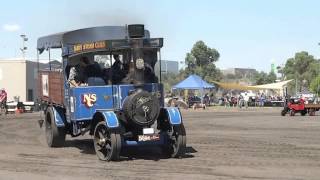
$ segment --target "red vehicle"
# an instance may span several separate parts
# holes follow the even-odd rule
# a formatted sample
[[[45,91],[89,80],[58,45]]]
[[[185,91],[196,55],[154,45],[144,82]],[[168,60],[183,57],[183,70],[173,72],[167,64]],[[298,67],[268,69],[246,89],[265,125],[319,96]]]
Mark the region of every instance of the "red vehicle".
[[[289,116],[293,116],[297,113],[299,113],[303,116],[307,114],[307,112],[310,116],[314,116],[316,111],[319,111],[320,107],[320,104],[305,104],[305,103],[304,99],[300,99],[302,98],[298,99],[290,99],[287,103],[287,104],[284,108],[281,113],[282,116],[284,116],[288,113],[291,115]]]

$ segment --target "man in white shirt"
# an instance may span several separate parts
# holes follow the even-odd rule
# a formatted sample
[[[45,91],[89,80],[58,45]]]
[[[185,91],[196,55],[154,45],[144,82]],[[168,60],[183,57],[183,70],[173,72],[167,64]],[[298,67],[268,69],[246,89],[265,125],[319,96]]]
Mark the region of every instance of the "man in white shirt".
[[[243,97],[246,109],[247,107],[248,109],[248,102],[250,97],[246,94],[248,93],[245,93],[244,97]]]

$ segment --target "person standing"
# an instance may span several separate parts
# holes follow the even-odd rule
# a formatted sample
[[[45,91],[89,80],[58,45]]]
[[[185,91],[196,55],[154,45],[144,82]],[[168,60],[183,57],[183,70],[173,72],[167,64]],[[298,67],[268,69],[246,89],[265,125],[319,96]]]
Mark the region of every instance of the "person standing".
[[[248,96],[247,92],[246,92],[243,99],[244,101],[245,107],[248,108],[248,104],[249,100],[250,97]]]
[[[3,87],[0,91],[0,108],[5,110],[5,113],[7,108],[6,107],[7,97],[7,93]]]

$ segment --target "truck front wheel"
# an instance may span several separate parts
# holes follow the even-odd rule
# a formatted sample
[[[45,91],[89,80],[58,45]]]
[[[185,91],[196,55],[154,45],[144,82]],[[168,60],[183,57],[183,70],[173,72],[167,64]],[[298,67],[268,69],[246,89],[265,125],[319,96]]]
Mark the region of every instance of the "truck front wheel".
[[[162,152],[168,156],[169,157],[178,158],[184,155],[185,154],[186,146],[186,134],[185,129],[183,124],[181,124],[177,126],[172,126],[172,128],[169,132],[168,130],[168,140],[167,144],[162,147]]]
[[[107,161],[115,161],[119,159],[119,155],[121,150],[121,137],[119,133],[112,131],[106,127],[106,122],[102,121],[98,123],[97,123],[95,127],[93,141],[94,139],[94,146],[96,154],[100,160]]]

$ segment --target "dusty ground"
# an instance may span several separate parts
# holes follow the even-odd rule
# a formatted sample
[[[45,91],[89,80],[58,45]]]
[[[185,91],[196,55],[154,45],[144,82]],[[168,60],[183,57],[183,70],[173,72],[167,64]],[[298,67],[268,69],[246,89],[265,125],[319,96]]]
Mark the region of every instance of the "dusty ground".
[[[46,146],[43,129],[39,129],[37,124],[38,114],[9,115],[5,118],[0,119],[0,179],[8,180],[15,179],[48,179],[52,180],[63,179],[75,179],[79,180],[86,179],[195,179],[307,179],[319,179],[320,175],[320,120],[319,111],[315,117],[304,116],[280,117],[280,110],[271,108],[242,110],[220,108],[215,110],[197,110],[183,111],[184,121],[187,132],[188,155],[181,159],[166,159],[162,157],[158,149],[136,150],[130,153],[125,153],[120,162],[104,162],[98,161],[94,153],[92,141],[89,136],[74,139],[68,138],[65,148],[50,149]]]

